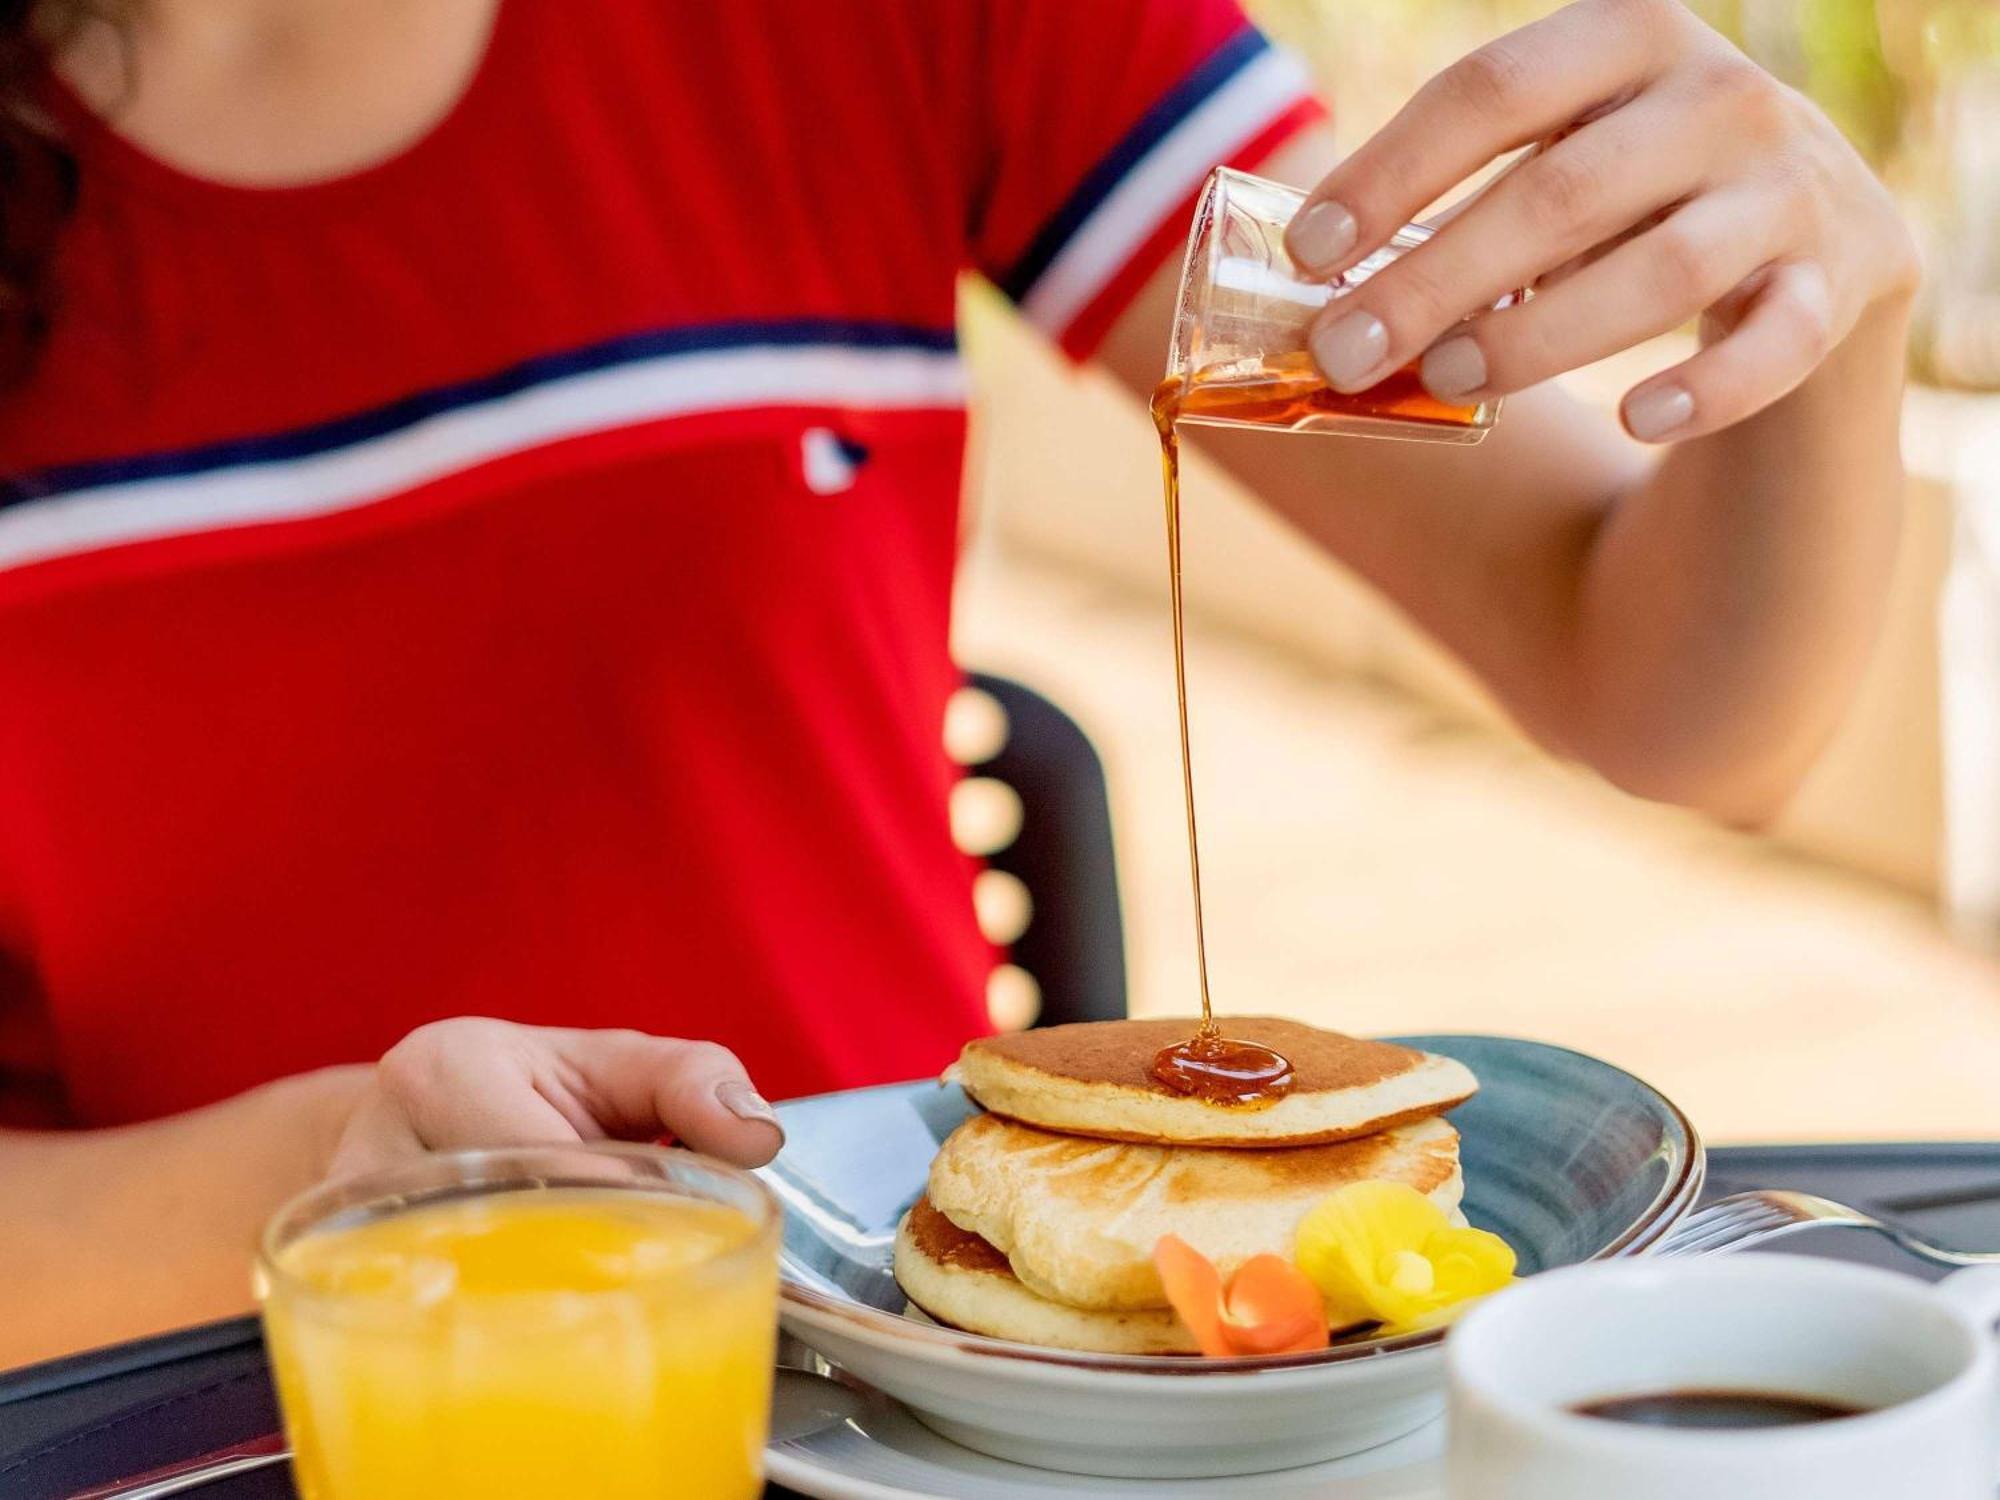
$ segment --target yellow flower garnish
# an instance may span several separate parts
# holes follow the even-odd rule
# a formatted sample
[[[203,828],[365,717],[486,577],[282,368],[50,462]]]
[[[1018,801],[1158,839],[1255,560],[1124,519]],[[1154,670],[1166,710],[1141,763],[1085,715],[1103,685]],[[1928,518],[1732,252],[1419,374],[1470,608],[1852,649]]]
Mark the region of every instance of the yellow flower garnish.
[[[1299,1225],[1295,1261],[1325,1295],[1330,1325],[1336,1329],[1379,1320],[1385,1334],[1405,1333],[1447,1323],[1468,1303],[1510,1284],[1516,1267],[1515,1253],[1500,1237],[1486,1231],[1453,1225],[1443,1210],[1407,1184],[1365,1180],[1340,1189],[1313,1208]]]

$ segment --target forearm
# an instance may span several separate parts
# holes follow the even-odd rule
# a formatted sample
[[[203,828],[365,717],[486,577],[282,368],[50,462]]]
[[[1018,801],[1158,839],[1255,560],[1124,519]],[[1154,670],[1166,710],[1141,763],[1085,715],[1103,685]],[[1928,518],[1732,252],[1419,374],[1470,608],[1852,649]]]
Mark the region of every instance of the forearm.
[[[1899,295],[1868,312],[1838,349],[1794,393],[1745,421],[1674,447],[1648,477],[1607,509],[1581,565],[1568,658],[1555,678],[1577,696],[1556,710],[1569,748],[1635,793],[1694,804],[1731,821],[1756,822],[1775,812],[1817,755],[1837,722],[1878,630],[1902,513],[1903,491],[1898,436],[1907,300]]]
[[[1758,823],[1779,810],[1836,725],[1879,627],[1903,503],[1898,434],[1905,311],[1900,300],[1869,316],[1799,390],[1749,420],[1671,448],[1658,463],[1616,444],[1601,417],[1546,388],[1517,397],[1486,444],[1469,449],[1279,439],[1253,433],[1205,433],[1202,446],[1323,548],[1360,572],[1472,668],[1529,734],[1639,795],[1691,805],[1731,822]]]
[[[1372,581],[1474,668],[1529,731],[1642,794],[1690,803],[1735,821],[1759,821],[1781,805],[1835,724],[1876,631],[1890,571],[1902,493],[1896,442],[1904,322],[1916,275],[1914,247],[1888,193],[1824,113],[1756,67],[1677,0],[1579,0],[1477,50],[1429,81],[1389,123],[1326,172],[1286,231],[1291,260],[1317,280],[1343,276],[1402,223],[1528,139],[1542,143],[1457,206],[1426,241],[1317,311],[1303,341],[1331,388],[1352,393],[1415,361],[1432,394],[1461,403],[1509,397],[1508,414],[1482,447],[1463,454],[1311,454],[1220,436],[1212,450],[1290,520]],[[1627,432],[1664,453],[1654,467],[1551,389],[1550,381],[1699,319],[1711,335],[1696,353],[1628,390],[1620,407]],[[1169,319],[1165,301],[1134,308],[1105,357],[1143,392]],[[1509,289],[1531,285],[1534,299],[1496,308]]]
[[[1777,810],[1838,718],[1878,625],[1902,501],[1897,436],[1907,297],[1885,298],[1797,391],[1754,417],[1651,457],[1618,437],[1608,420],[1547,384],[1510,398],[1497,429],[1478,447],[1292,438],[1224,429],[1190,430],[1191,441],[1326,552],[1360,573],[1470,667],[1531,736],[1642,795],[1687,803],[1736,822],[1755,822]],[[1103,358],[1137,392],[1157,377],[1172,288],[1163,278],[1114,332]]]
[[[335,1068],[280,1081],[198,1111],[143,1125],[78,1133],[0,1131],[0,1288],[4,1288],[4,1315],[0,1315],[0,1368],[245,1310],[250,1304],[250,1267],[258,1230],[277,1205],[318,1178],[349,1108],[369,1079],[368,1068]]]

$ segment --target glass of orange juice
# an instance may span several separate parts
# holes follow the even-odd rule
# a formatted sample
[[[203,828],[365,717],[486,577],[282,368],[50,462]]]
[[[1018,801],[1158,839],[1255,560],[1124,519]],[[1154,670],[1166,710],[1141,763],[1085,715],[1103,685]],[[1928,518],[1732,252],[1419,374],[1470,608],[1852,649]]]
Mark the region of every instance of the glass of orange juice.
[[[759,1493],[774,1359],[780,1210],[752,1175],[684,1151],[615,1143],[447,1153],[312,1190],[280,1210],[265,1231],[256,1275],[270,1351],[303,1500],[433,1500],[442,1494],[518,1500],[589,1496],[594,1500],[750,1500]]]

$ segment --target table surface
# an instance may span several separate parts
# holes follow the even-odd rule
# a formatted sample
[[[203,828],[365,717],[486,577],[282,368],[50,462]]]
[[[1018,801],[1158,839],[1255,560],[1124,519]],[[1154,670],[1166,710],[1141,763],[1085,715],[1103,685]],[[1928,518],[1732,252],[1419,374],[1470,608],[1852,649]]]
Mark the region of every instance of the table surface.
[[[246,1318],[102,1350],[12,1372],[0,1372],[0,1495],[9,1500],[57,1500],[77,1490],[218,1448],[275,1429],[277,1419],[256,1324]],[[1969,1249],[2000,1248],[2000,1142],[1989,1144],[1887,1144],[1793,1147],[1723,1147],[1710,1151],[1709,1198],[1753,1187],[1787,1187],[1820,1193],[1899,1221],[1946,1244]],[[1934,1279],[1942,1273],[1879,1236],[1823,1230],[1785,1242],[1784,1250],[1868,1263]],[[281,1468],[218,1482],[197,1492],[207,1500],[294,1500],[288,1476]],[[773,1487],[770,1500],[791,1494]]]

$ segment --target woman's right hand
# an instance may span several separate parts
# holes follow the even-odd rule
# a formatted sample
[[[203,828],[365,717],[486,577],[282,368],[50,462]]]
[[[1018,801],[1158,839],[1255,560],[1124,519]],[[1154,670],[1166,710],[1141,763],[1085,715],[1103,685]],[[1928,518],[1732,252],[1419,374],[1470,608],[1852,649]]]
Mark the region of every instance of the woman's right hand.
[[[327,1176],[344,1176],[390,1164],[430,1150],[613,1139],[650,1140],[671,1134],[681,1144],[740,1165],[757,1166],[773,1158],[784,1139],[775,1115],[732,1052],[714,1043],[657,1037],[633,1031],[530,1027],[487,1018],[461,1018],[432,1023],[411,1032],[376,1063],[346,1114],[327,1162]]]

